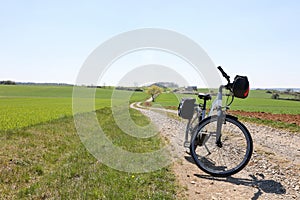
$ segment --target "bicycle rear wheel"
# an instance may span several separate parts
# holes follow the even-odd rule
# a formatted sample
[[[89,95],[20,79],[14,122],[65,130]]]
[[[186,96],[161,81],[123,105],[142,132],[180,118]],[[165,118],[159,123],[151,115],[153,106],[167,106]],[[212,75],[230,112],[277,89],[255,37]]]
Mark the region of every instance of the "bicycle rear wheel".
[[[251,136],[249,132],[245,126],[234,117],[229,115],[226,115],[224,122],[222,125],[220,141],[217,144],[216,140],[217,134],[216,135],[217,125],[217,116],[212,116],[205,119],[200,123],[198,127],[198,131],[193,135],[191,140],[190,151],[193,158],[196,164],[199,168],[205,172],[214,176],[220,177],[224,177],[232,175],[237,173],[245,167],[249,161],[251,157],[253,149],[253,144]]]

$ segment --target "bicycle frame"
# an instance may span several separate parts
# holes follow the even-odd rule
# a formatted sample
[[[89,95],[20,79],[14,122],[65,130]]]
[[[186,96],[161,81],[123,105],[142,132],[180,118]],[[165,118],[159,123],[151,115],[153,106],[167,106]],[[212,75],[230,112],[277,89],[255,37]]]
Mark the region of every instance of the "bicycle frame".
[[[221,137],[221,133],[222,125],[224,121],[224,116],[225,118],[224,112],[222,108],[223,90],[226,87],[223,85],[222,84],[219,88],[218,92],[217,97],[213,102],[209,113],[207,117],[210,116],[212,116],[214,111],[217,110],[218,121],[217,122],[216,139],[216,143],[219,147],[220,146],[222,145],[220,141]],[[196,121],[194,120],[198,120],[198,124],[204,119],[206,118],[206,101],[204,101],[204,105],[203,105],[202,109],[198,108],[201,107],[197,104],[195,104],[195,109],[197,114],[196,117],[193,118],[188,121],[186,129],[184,146],[188,148],[190,144],[189,139],[189,132],[192,131],[192,132],[196,130],[191,130],[191,128],[194,129],[194,127],[191,127],[191,123],[192,124]]]

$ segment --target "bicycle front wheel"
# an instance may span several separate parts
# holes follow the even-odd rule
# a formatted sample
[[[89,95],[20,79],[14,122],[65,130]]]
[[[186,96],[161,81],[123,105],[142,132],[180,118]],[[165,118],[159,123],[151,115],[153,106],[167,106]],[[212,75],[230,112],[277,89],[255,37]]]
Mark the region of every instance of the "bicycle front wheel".
[[[217,140],[217,116],[212,116],[205,119],[199,124],[197,132],[192,136],[191,140],[190,151],[193,158],[196,164],[199,168],[205,172],[214,176],[220,177],[224,177],[232,175],[237,173],[245,167],[249,161],[251,157],[253,149],[253,144],[251,136],[249,132],[245,126],[234,117],[229,115],[226,115],[223,123],[222,124],[221,134],[219,140]]]

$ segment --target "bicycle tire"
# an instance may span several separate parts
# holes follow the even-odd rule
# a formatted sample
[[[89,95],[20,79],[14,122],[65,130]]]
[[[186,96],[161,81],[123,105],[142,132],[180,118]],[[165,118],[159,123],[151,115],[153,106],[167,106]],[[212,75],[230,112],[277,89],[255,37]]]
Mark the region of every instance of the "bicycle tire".
[[[197,132],[193,135],[191,139],[190,150],[192,156],[197,166],[203,171],[213,176],[218,177],[225,177],[230,176],[237,173],[243,169],[248,163],[252,155],[253,149],[253,143],[252,138],[249,132],[245,126],[235,117],[230,115],[226,115],[224,121],[222,125],[221,136],[221,147],[217,145],[216,140],[216,127],[218,116],[211,116],[206,118],[199,123]]]

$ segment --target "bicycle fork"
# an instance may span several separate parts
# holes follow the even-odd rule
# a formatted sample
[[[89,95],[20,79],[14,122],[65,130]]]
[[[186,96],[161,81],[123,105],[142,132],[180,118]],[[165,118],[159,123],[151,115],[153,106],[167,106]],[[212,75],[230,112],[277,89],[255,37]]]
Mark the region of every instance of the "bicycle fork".
[[[222,147],[221,136],[221,134],[222,126],[225,121],[225,116],[222,110],[222,91],[224,87],[225,86],[220,86],[219,91],[216,102],[217,114],[217,122],[216,139],[216,145],[220,148]]]
[[[222,127],[222,126],[225,121],[225,116],[222,110],[221,109],[220,107],[218,110],[217,117],[218,115],[217,122],[216,138],[216,145],[220,148],[222,148],[223,145],[221,141],[222,133],[221,135]]]

